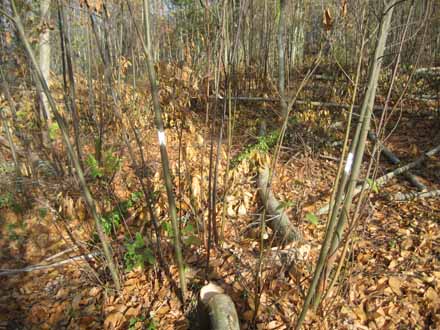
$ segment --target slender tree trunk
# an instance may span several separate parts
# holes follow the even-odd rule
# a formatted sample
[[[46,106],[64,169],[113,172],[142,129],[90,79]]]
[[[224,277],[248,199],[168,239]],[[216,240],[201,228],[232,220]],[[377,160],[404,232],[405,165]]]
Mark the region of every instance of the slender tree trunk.
[[[50,8],[51,0],[40,0],[41,30],[39,42],[39,62],[40,68],[44,78],[49,86],[50,82],[50,56],[51,54],[49,25],[50,15]],[[51,119],[47,97],[45,96],[43,91],[40,99],[42,100],[42,113],[46,119],[49,126],[51,123]]]
[[[372,113],[385,46],[390,27],[393,10],[397,0],[392,1],[384,1],[385,6],[381,22],[373,60],[370,68],[368,84],[360,112],[363,119],[357,129],[353,144],[354,145],[353,152],[349,154],[342,179],[344,182],[344,177],[349,177],[347,192],[342,208],[342,210],[338,210],[338,203],[335,204],[332,216],[330,220],[314,274],[301,312],[298,319],[295,329],[300,330],[311,302],[315,294],[320,277],[325,266],[328,254],[333,253],[339,245],[344,227],[349,214],[353,198],[353,191],[359,175],[365,148],[366,141]],[[336,200],[342,200],[343,189],[339,190]]]
[[[285,28],[285,18],[286,0],[279,0],[279,12],[278,33],[277,37],[278,53],[278,86],[283,115],[286,116],[288,111],[287,103],[285,97],[285,44],[284,40]]]
[[[162,116],[162,112],[159,101],[158,89],[153,59],[153,45],[150,28],[150,13],[149,0],[143,0],[146,40],[147,69],[150,83],[153,102],[153,106],[155,114],[155,122],[158,133],[162,166],[168,200],[169,213],[174,233],[174,245],[177,264],[179,271],[179,275],[182,298],[185,301],[187,288],[186,283],[184,266],[181,247],[179,227],[177,221],[177,216],[175,200],[167,150],[166,147],[166,140]]]
[[[104,254],[114,283],[117,291],[120,291],[121,287],[118,268],[117,268],[113,258],[113,253],[107,237],[103,229],[101,221],[96,209],[95,201],[92,196],[85,180],[84,174],[80,165],[78,157],[75,153],[69,138],[68,129],[62,116],[58,111],[55,101],[53,98],[46,81],[43,75],[37,60],[25,34],[14,0],[11,0],[14,14],[13,21],[18,31],[19,37],[24,46],[26,53],[30,60],[36,76],[46,97],[51,110],[60,129],[69,157],[74,165],[78,180],[81,187],[84,199],[95,222],[96,229],[103,248]]]

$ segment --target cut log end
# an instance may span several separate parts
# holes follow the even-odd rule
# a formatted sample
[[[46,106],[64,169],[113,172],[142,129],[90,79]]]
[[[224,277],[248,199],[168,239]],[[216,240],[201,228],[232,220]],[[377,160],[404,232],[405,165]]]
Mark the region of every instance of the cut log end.
[[[210,283],[201,289],[200,294],[201,309],[200,321],[203,325],[203,329],[220,330],[238,330],[240,329],[238,317],[233,301],[229,296],[225,294],[223,289],[214,283]]]

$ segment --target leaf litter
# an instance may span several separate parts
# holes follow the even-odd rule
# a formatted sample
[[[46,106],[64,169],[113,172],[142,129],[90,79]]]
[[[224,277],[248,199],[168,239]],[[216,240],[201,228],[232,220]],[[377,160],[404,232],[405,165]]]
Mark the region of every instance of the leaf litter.
[[[354,233],[342,278],[319,310],[309,312],[305,325],[306,329],[435,329],[440,323],[440,244],[440,207],[437,199],[416,200],[402,203],[390,201],[384,196],[409,187],[402,178],[397,178],[377,192],[372,192],[362,216],[363,220]],[[190,329],[191,316],[182,307],[170,280],[177,284],[178,274],[174,265],[171,233],[166,233],[162,242],[162,250],[167,266],[165,273],[156,264],[123,272],[123,289],[120,295],[105,284],[97,280],[84,262],[74,262],[61,267],[0,278],[3,293],[0,297],[0,328],[65,329],[145,329],[150,325],[156,329]],[[290,148],[283,150],[276,168],[272,187],[276,196],[288,205],[288,211],[294,222],[303,232],[306,243],[301,246],[274,246],[267,250],[263,259],[261,304],[257,318],[257,329],[291,329],[299,312],[325,230],[326,219],[313,213],[328,201],[338,164],[330,159],[319,159],[309,146],[337,159],[339,151],[317,145],[314,122],[317,118],[304,115],[303,124],[286,140]],[[258,218],[261,211],[256,194],[256,154],[242,160],[230,171],[224,186],[226,144],[219,165],[219,183],[217,213],[222,245],[212,251],[208,278],[220,284],[236,305],[242,328],[250,329],[255,310],[255,272],[259,250]],[[206,251],[203,242],[203,221],[207,216],[208,136],[203,123],[203,115],[189,109],[190,96],[198,87],[190,83],[189,72],[184,71],[184,96],[174,97],[173,88],[162,84],[161,102],[168,107],[168,127],[184,126],[184,147],[179,151],[179,136],[174,129],[167,129],[167,141],[174,174],[179,216],[192,226],[186,236],[197,236],[199,241],[192,240],[183,248],[191,292],[189,306],[196,306],[198,290],[204,283]],[[0,269],[10,269],[39,264],[49,257],[72,246],[72,235],[85,248],[93,234],[93,226],[78,192],[71,188],[59,187],[60,196],[48,196],[49,205],[60,205],[58,209],[37,216],[38,208],[19,213],[2,208]],[[161,179],[157,141],[149,121],[134,119],[143,141],[150,141],[144,150],[156,195],[155,206],[162,227],[167,224],[167,202]],[[424,129],[410,127],[407,121],[403,121],[389,141],[389,146],[405,160],[417,157],[422,151],[418,146],[430,146],[430,122],[424,122]],[[144,228],[151,233],[148,211],[140,203],[127,209],[127,226],[120,226],[114,238],[115,253],[122,259],[121,247],[128,233]],[[232,158],[237,156],[250,140],[258,114],[253,110],[242,106],[237,114],[239,118],[233,141]],[[122,156],[121,170],[115,175],[112,185],[116,200],[125,200],[137,188],[136,173],[127,156]],[[439,188],[437,176],[439,157],[429,161],[424,169],[423,180],[433,188]],[[172,68],[163,67],[161,81],[170,81],[174,75]],[[101,261],[90,260],[91,265],[105,278],[105,271],[99,268]],[[101,203],[101,212],[109,212],[114,205]],[[95,186],[94,196],[106,196]],[[139,96],[139,104],[148,104],[147,100]],[[62,256],[69,257],[79,254],[73,251]],[[387,171],[388,165],[383,163],[380,170]],[[298,142],[301,135],[308,141]],[[268,243],[275,233],[269,232]]]

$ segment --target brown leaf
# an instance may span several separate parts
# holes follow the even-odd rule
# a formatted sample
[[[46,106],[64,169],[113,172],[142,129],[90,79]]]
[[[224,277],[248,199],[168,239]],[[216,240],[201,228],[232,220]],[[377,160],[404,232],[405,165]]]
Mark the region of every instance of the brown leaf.
[[[438,302],[440,297],[439,296],[437,292],[431,287],[426,291],[425,296],[426,298],[434,302]]]
[[[36,304],[31,308],[29,318],[32,323],[37,324],[43,322],[48,316],[48,312],[46,308],[45,307],[38,304]]]
[[[254,313],[254,311],[253,310],[249,310],[245,312],[244,312],[242,316],[244,320],[249,321],[251,321],[253,317]]]
[[[324,12],[323,22],[325,30],[328,31],[332,28],[333,22],[332,16],[331,15],[330,10],[328,7]]]
[[[127,318],[136,317],[140,315],[142,305],[138,305],[137,307],[131,307],[127,310],[125,314]]]
[[[120,325],[124,320],[124,315],[120,312],[117,311],[110,313],[106,318],[104,322],[104,329],[109,330],[116,329],[116,327]]]
[[[102,290],[101,288],[97,287],[92,287],[94,288],[90,289],[89,294],[91,297],[96,297]]]
[[[341,7],[341,16],[344,17],[347,15],[347,0],[342,0]]]

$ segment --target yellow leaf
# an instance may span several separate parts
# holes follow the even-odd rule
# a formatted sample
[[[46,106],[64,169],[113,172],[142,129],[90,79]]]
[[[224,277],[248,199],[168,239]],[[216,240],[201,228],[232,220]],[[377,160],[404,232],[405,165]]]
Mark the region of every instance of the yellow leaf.
[[[391,269],[395,268],[398,264],[398,261],[394,260],[392,260],[389,265],[388,268]]]
[[[425,294],[425,297],[430,300],[434,302],[439,301],[439,296],[437,292],[431,287],[429,287]]]
[[[197,175],[192,178],[191,190],[192,188],[192,193],[195,198],[198,198],[200,194],[200,181]]]
[[[401,280],[397,277],[391,277],[388,279],[388,283],[391,289],[395,294],[400,295],[402,294],[401,289],[400,291],[401,285]]]
[[[347,15],[347,0],[342,0],[341,9],[341,16],[344,17]]]
[[[230,203],[227,209],[227,215],[230,217],[234,217],[236,215],[232,205]]]
[[[197,134],[197,142],[199,146],[203,146],[204,142],[204,141],[203,137],[199,134]]]
[[[239,206],[238,210],[238,214],[239,216],[243,216],[247,214],[247,211],[245,206],[243,203]]]
[[[363,305],[359,305],[359,306],[353,309],[354,312],[358,318],[361,322],[365,322],[367,320],[367,316],[364,310]]]

